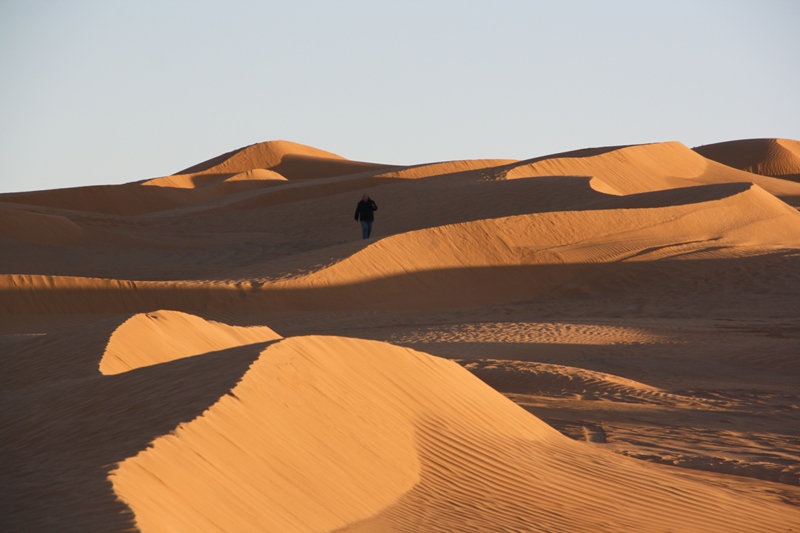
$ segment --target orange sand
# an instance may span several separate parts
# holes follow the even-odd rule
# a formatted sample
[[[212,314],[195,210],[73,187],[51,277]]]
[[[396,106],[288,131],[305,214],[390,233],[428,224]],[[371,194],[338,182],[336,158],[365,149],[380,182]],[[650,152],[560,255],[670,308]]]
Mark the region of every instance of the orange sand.
[[[351,161],[328,152],[284,141],[250,145],[168,176],[127,184],[0,195],[0,378],[3,386],[0,521],[8,531],[267,531],[330,532],[505,531],[800,531],[800,330],[797,303],[800,299],[800,142],[774,139],[730,142],[690,149],[679,143],[587,149],[522,161],[477,159],[401,167]],[[372,240],[362,241],[352,211],[365,190],[379,204]]]

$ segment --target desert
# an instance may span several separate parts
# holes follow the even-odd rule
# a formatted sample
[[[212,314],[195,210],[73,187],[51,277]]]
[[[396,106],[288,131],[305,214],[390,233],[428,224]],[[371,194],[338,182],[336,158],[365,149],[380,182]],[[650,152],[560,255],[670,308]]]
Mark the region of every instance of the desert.
[[[586,148],[525,159],[477,159],[398,165],[359,161],[291,141],[260,142],[224,153],[171,174],[128,183],[0,194],[0,376],[2,380],[0,518],[4,531],[504,532],[517,531],[800,532],[800,140],[766,138],[735,140],[691,148],[679,142]],[[352,212],[365,193],[377,203],[371,237],[365,240]]]

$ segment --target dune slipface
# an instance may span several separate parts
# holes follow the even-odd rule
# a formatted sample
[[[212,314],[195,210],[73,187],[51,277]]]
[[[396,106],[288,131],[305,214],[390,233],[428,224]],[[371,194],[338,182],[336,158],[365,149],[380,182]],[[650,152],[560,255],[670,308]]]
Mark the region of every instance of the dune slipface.
[[[0,457],[0,523],[9,531],[227,531],[402,532],[435,531],[800,531],[800,312],[800,184],[795,181],[797,140],[739,140],[690,149],[678,142],[583,149],[518,161],[480,159],[401,166],[362,162],[284,140],[252,144],[168,175],[126,184],[0,194]],[[378,204],[372,237],[364,241],[352,212],[364,192]]]

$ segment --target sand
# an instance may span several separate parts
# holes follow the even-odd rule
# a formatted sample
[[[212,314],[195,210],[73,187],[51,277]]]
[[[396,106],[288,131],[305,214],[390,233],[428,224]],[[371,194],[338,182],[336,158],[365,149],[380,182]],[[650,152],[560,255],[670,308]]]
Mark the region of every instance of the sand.
[[[766,176],[771,176],[796,182],[800,182],[800,142],[788,139],[750,139],[725,142],[701,146],[694,148],[697,153],[707,158],[731,167]]]
[[[283,140],[256,144],[207,160],[175,174],[124,184],[0,195],[0,370],[3,457],[0,520],[8,531],[296,531],[300,532],[511,531],[800,531],[800,324],[800,191],[797,140],[767,139],[728,142],[690,149],[679,142],[579,150],[521,161],[475,159],[401,167],[348,160],[338,155]],[[364,191],[379,204],[372,240],[362,240],[352,211]]]

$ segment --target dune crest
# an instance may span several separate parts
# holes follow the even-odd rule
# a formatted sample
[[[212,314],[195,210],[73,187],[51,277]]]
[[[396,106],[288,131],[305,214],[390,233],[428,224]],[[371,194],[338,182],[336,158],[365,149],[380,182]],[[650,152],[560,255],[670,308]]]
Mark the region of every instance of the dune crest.
[[[100,373],[107,375],[117,374],[138,368],[237,346],[280,339],[278,334],[265,326],[246,328],[233,326],[205,320],[196,316],[180,312],[162,311],[137,314],[118,327],[111,336],[99,365]]]
[[[800,517],[800,512],[779,514],[777,500],[741,500],[735,493],[675,476],[666,469],[648,465],[569,440],[488,387],[457,364],[389,344],[336,337],[298,337],[268,346],[236,387],[200,417],[177,428],[174,434],[156,439],[152,447],[121,463],[111,477],[116,493],[132,508],[141,531],[206,530],[249,531],[255,529],[266,531],[462,531],[469,527],[482,531],[507,531],[536,524],[543,529],[594,531],[631,528],[652,531],[751,531],[753,527],[784,528]],[[607,506],[606,500],[625,502],[625,506]]]

